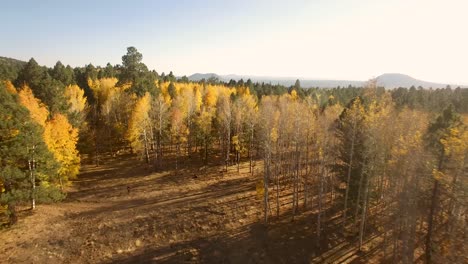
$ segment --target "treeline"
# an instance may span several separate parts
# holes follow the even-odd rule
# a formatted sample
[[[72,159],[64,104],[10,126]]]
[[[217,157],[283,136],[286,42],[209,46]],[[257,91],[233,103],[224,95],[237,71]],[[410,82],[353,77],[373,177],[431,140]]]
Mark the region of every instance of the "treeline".
[[[317,244],[329,233],[323,231],[332,225],[343,233],[356,239],[360,250],[371,236],[380,238],[384,259],[408,263],[423,255],[428,262],[459,262],[464,258],[467,176],[466,167],[468,135],[465,122],[459,113],[468,113],[468,89],[443,89],[401,88],[387,91],[370,81],[366,87],[354,87],[326,89],[302,89],[299,81],[290,87],[241,80],[224,83],[214,79],[191,82],[185,77],[177,79],[172,72],[167,75],[151,71],[142,62],[142,54],[131,46],[122,58],[122,65],[101,67],[88,66],[75,68],[58,63],[52,68],[41,67],[32,59],[18,72],[8,72],[17,78],[1,82],[0,169],[1,205],[7,208],[11,222],[15,222],[15,205],[29,202],[59,200],[64,197],[63,188],[79,171],[80,153],[87,153],[98,166],[102,155],[115,155],[128,148],[155,170],[170,167],[177,173],[183,159],[200,159],[206,164],[213,160],[220,162],[225,170],[244,161],[248,162],[252,177],[258,177],[257,191],[263,198],[264,222],[288,213],[293,217],[305,211],[315,212]]]

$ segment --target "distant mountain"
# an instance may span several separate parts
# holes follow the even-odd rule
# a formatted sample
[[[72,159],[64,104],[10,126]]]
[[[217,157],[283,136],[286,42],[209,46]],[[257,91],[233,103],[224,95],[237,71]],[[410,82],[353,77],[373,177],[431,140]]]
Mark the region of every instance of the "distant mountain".
[[[217,78],[221,80],[221,76],[218,75],[214,73],[206,73],[204,74],[200,73],[196,73],[191,75],[188,77],[191,81],[199,81],[203,79],[207,80],[211,78]]]
[[[419,80],[403,74],[393,73],[387,73],[376,77],[378,86],[384,87],[388,89],[403,87],[409,88],[411,86],[427,88],[445,88],[448,84],[437,83]],[[249,78],[254,82],[262,82],[274,84],[280,84],[286,86],[293,86],[297,78],[291,77],[272,77],[262,76],[240,75],[233,74],[225,75],[220,75],[213,73],[208,73],[204,74],[200,73],[196,73],[188,77],[193,81],[199,81],[202,79],[217,78],[221,81],[228,82],[232,79],[237,81],[242,79],[246,82]],[[309,79],[303,79],[299,78],[302,87],[307,88],[313,87],[326,88],[355,86],[363,86],[367,81],[347,80],[331,80]],[[451,87],[457,87],[460,85],[450,84]]]
[[[24,66],[27,62],[19,60],[12,58],[4,57],[0,56],[0,64],[4,65],[9,65],[13,66],[15,65]]]
[[[419,80],[412,77],[404,74],[394,73],[387,73],[381,75],[377,77],[377,85],[382,86],[386,88],[411,87],[411,86],[418,87],[420,86],[424,88],[445,88],[448,84],[437,83]],[[451,84],[452,87],[457,87],[457,85]]]

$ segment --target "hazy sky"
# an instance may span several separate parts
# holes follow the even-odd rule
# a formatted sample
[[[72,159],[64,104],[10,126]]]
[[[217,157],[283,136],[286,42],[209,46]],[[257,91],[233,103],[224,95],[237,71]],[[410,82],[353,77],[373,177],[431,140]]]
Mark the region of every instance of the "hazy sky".
[[[125,54],[127,46],[135,46],[143,55],[143,62],[151,69],[167,72],[171,70],[177,75],[212,72],[223,74],[229,73],[255,75],[364,80],[389,72],[405,73],[417,78],[432,81],[468,84],[468,0],[306,0],[264,1],[260,0],[214,1],[122,1],[118,0],[108,1],[38,1],[0,0],[1,22],[0,56],[11,57],[26,60],[33,57],[41,64],[52,66],[58,60],[73,66],[82,66],[89,63],[100,65],[121,63],[121,56]]]

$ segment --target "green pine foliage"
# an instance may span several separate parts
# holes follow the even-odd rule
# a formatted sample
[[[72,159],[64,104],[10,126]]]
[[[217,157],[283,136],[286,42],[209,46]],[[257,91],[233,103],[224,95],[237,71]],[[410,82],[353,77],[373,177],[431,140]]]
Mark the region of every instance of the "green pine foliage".
[[[7,91],[4,84],[0,83],[0,182],[3,187],[0,196],[0,206],[6,206],[8,210],[8,214],[11,222],[16,222],[16,208],[17,204],[25,204],[34,197],[37,201],[57,201],[63,199],[64,195],[60,192],[55,183],[57,180],[57,172],[58,166],[52,155],[44,143],[42,135],[42,128],[32,120],[27,109],[23,107],[18,103],[17,96]],[[34,183],[37,187],[33,193],[33,186],[29,164],[34,159],[34,164],[33,173],[36,174]]]

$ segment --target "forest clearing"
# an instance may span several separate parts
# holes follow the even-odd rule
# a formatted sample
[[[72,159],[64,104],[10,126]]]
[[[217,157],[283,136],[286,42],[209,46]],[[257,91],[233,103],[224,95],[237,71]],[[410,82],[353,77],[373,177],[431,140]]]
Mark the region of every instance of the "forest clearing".
[[[262,222],[261,200],[256,193],[256,179],[251,177],[247,162],[243,162],[239,174],[235,166],[230,167],[227,173],[223,171],[223,166],[212,166],[202,170],[204,164],[188,163],[176,176],[173,170],[154,173],[132,156],[124,155],[116,158],[107,158],[102,166],[84,165],[83,171],[73,183],[66,199],[60,204],[39,205],[36,211],[25,210],[20,213],[21,220],[13,228],[1,231],[0,251],[5,253],[0,255],[0,263],[212,263],[301,263],[370,263],[361,258],[358,262],[357,257],[362,255],[340,234],[331,229],[321,243],[324,259],[318,258],[320,252],[314,238],[314,217],[312,213],[301,215],[291,222],[291,214],[286,213],[266,226]]]

